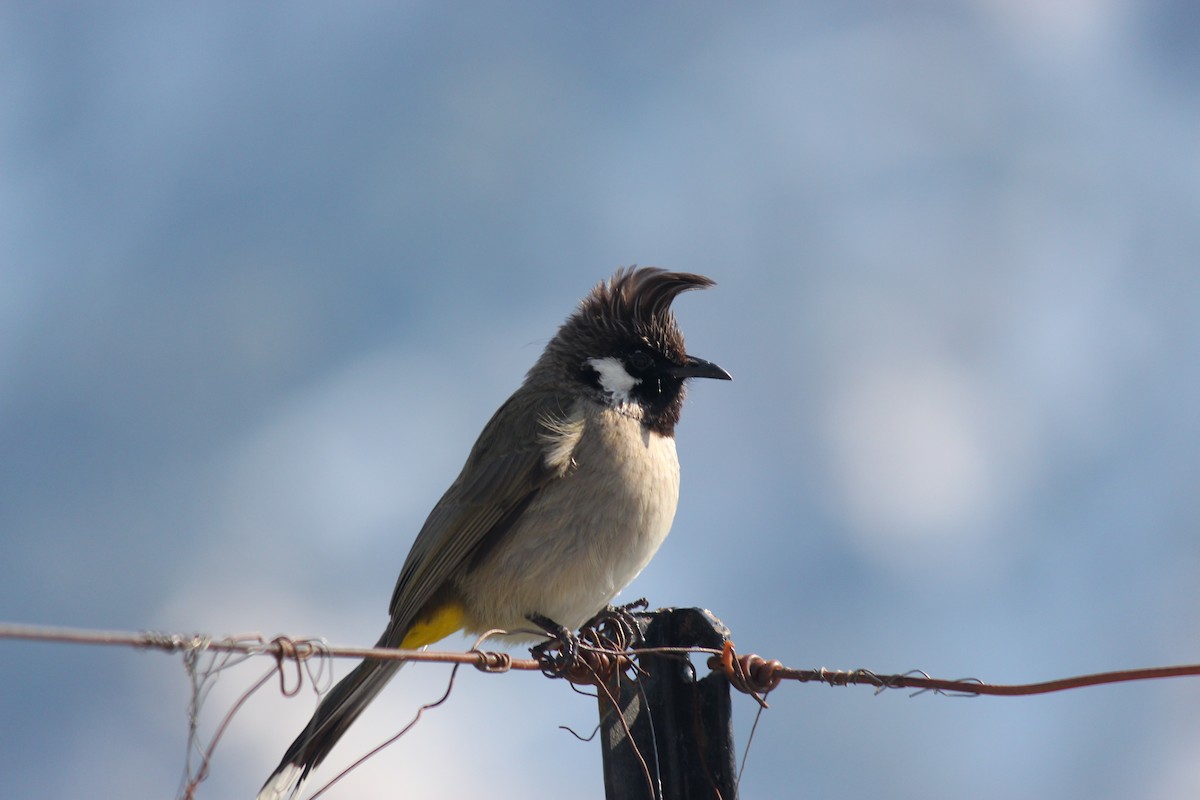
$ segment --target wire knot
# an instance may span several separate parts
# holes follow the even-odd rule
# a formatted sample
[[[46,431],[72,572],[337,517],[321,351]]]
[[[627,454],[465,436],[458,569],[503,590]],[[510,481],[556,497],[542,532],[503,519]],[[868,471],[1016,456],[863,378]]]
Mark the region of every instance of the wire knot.
[[[576,685],[589,686],[605,683],[618,671],[629,668],[633,663],[628,652],[642,642],[641,630],[631,609],[645,607],[645,601],[641,600],[629,605],[603,609],[583,626],[577,635],[554,624],[542,624],[551,638],[546,642],[531,649],[531,653],[538,661],[542,672],[548,677],[565,679]],[[540,624],[550,621],[533,619]]]
[[[292,697],[299,693],[304,684],[305,667],[303,663],[325,649],[324,645],[309,639],[295,640],[286,636],[278,636],[271,640],[269,651],[274,655],[280,680],[280,690],[284,697]],[[288,687],[284,662],[289,662],[295,665],[296,675],[294,686]],[[314,685],[318,681],[314,677]]]
[[[777,659],[768,660],[753,654],[737,657],[732,641],[724,641],[721,657],[714,656],[709,663],[710,668],[722,671],[731,685],[740,691],[750,695],[764,708],[768,707],[764,696],[778,686],[783,678],[783,664]]]
[[[511,670],[512,656],[508,653],[493,651],[484,651],[476,648],[471,650],[477,659],[474,665],[480,672],[491,673],[502,673]]]

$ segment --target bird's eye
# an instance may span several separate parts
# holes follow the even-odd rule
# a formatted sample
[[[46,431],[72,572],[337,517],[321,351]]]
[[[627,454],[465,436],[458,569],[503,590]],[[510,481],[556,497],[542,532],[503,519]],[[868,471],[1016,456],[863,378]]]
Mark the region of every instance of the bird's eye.
[[[654,359],[644,351],[638,350],[631,354],[628,359],[628,365],[635,370],[640,371],[647,371],[654,365]]]

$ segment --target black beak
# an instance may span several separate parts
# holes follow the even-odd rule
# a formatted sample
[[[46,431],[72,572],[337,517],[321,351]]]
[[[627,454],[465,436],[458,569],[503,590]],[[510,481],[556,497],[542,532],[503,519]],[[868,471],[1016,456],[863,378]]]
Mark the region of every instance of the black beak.
[[[724,380],[732,380],[732,376],[721,367],[711,362],[687,355],[685,364],[680,366],[674,366],[667,370],[668,375],[679,378],[710,378]]]

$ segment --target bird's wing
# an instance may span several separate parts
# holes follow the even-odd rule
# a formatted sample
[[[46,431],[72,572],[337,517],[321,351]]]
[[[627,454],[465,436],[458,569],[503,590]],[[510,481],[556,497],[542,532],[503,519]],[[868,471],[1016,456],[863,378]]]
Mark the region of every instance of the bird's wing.
[[[569,453],[565,453],[563,430],[569,412],[562,398],[551,396],[533,398],[519,393],[503,403],[485,427],[458,477],[434,507],[416,538],[398,578],[390,606],[391,623],[383,639],[387,646],[397,646],[423,607],[458,569],[469,562],[485,541],[489,549],[504,534],[526,506],[543,487],[567,474],[571,468]]]

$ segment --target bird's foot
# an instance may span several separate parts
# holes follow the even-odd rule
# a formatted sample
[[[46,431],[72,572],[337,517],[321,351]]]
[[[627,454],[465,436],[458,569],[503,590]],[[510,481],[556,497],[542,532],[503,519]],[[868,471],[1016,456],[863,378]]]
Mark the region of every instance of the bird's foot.
[[[586,642],[611,652],[619,653],[630,650],[640,644],[643,637],[637,614],[648,607],[648,602],[644,597],[632,602],[618,606],[608,606],[599,612],[580,629],[579,637]]]
[[[547,634],[548,640],[529,649],[530,653],[540,664],[543,673],[549,677],[561,678],[569,675],[579,655],[580,641],[577,635],[565,627],[542,615],[534,613],[527,615],[527,619]]]
[[[648,610],[649,602],[645,596],[631,602],[618,606],[608,606],[606,610],[616,610],[632,614],[634,612],[639,610],[643,611]]]

